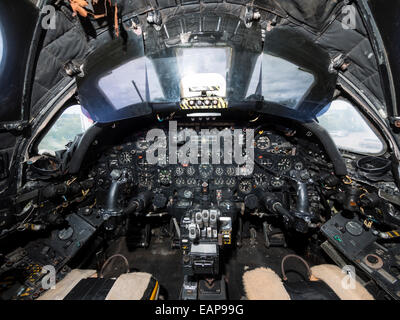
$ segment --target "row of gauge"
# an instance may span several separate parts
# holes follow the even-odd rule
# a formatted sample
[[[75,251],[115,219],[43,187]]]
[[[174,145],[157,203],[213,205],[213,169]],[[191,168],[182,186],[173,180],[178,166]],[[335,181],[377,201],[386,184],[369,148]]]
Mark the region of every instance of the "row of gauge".
[[[224,172],[222,167],[217,167],[215,170],[216,175],[211,176],[208,172],[212,172],[212,166],[210,171],[204,167],[209,165],[201,165],[200,174],[196,176],[194,171],[188,167],[189,175],[184,175],[185,170],[181,171],[182,168],[176,169],[174,178],[170,169],[158,169],[158,183],[161,185],[168,186],[174,184],[177,188],[186,187],[198,187],[206,179],[204,175],[207,175],[207,181],[211,187],[222,188],[224,187],[229,188],[234,188],[237,186],[240,192],[247,194],[251,192],[254,187],[261,187],[266,188],[270,186],[277,188],[282,187],[283,183],[282,179],[278,177],[273,177],[269,175],[259,172],[249,175],[242,176],[244,175],[236,176],[237,168],[233,167],[228,167]],[[227,174],[223,174],[225,171]]]

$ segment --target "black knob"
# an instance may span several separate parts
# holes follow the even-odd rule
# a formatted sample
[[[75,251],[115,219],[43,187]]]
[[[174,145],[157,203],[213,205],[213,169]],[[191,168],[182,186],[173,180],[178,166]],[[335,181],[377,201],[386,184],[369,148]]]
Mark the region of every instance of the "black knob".
[[[160,193],[154,195],[153,204],[156,209],[161,209],[165,207],[167,203],[167,198],[164,194]]]
[[[248,208],[250,210],[254,210],[259,207],[259,202],[257,196],[253,194],[250,194],[245,197],[244,201],[246,208]]]

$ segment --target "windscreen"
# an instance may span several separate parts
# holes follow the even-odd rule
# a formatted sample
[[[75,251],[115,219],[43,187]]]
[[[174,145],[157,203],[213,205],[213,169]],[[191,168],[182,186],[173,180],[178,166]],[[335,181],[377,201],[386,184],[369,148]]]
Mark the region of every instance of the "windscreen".
[[[77,78],[78,91],[82,107],[87,110],[92,120],[97,122],[104,123],[146,115],[151,113],[151,109],[148,104],[151,97],[147,83],[155,83],[156,75],[152,74],[147,59],[144,54],[143,35],[132,32],[129,32],[126,39],[121,37],[105,44],[89,56],[84,70],[85,76],[81,78]],[[149,74],[154,77],[149,82]]]
[[[315,78],[313,74],[301,69],[297,65],[279,57],[263,53],[258,59],[256,65],[246,96],[249,98],[260,90],[260,93],[269,101],[274,102],[291,109],[295,109],[301,103],[302,99],[314,84]],[[262,80],[260,82],[260,71]]]
[[[215,30],[187,33],[172,28],[168,28],[168,38],[164,38],[163,33],[148,28],[145,39],[142,34],[130,33],[126,43],[117,40],[96,51],[88,60],[85,72],[86,76],[77,82],[82,105],[87,109],[93,120],[100,122],[110,122],[152,113],[152,105],[164,103],[175,104],[179,110],[179,103],[184,99],[193,99],[200,97],[224,99],[226,106],[255,101],[264,103],[264,110],[268,110],[271,106],[281,113],[300,119],[311,118],[329,101],[336,81],[335,76],[328,71],[329,58],[322,50],[299,34],[289,29],[279,28],[269,31],[263,37],[259,24],[248,28],[238,19],[231,17],[224,17]],[[302,52],[301,46],[299,42],[308,47],[308,52]]]
[[[155,68],[150,60],[146,57],[140,57],[114,69],[109,73],[99,78],[98,85],[101,92],[111,103],[116,110],[120,110],[132,106],[149,101],[162,101],[164,98],[161,86],[158,80]]]

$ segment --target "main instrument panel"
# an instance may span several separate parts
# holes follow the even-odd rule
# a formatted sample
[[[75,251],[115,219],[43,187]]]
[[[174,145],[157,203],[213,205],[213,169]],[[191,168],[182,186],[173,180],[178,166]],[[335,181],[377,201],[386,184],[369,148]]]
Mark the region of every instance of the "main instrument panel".
[[[302,155],[307,153],[296,142],[293,131],[282,132],[269,128],[247,128],[230,125],[226,126],[214,127],[206,134],[202,134],[202,126],[179,125],[175,138],[169,136],[169,127],[157,127],[158,137],[152,140],[147,139],[148,131],[135,133],[124,140],[122,144],[112,147],[102,154],[96,167],[90,174],[97,177],[98,187],[106,189],[110,186],[110,172],[115,169],[124,170],[132,182],[132,188],[137,188],[139,192],[147,189],[170,196],[182,189],[195,191],[205,185],[212,191],[227,191],[240,199],[251,193],[257,188],[262,188],[266,190],[278,190],[284,186],[285,182],[284,175],[288,176],[291,170],[301,171],[306,169],[307,162]],[[214,151],[212,144],[221,137],[222,132],[232,136],[228,143],[240,144],[241,163],[235,162],[234,147],[226,150],[226,140],[221,138],[219,151]],[[190,161],[181,161],[182,154],[186,153],[186,159],[189,159],[188,143],[198,147],[195,155],[191,154]],[[157,159],[156,163],[149,161],[148,155],[150,151]],[[174,151],[170,149],[172,143],[176,143]],[[248,159],[254,155],[254,162]],[[160,130],[165,135],[160,137]],[[171,157],[177,154],[174,161]],[[155,145],[163,150],[155,149]],[[183,140],[178,139],[183,136]],[[215,159],[219,160],[216,164]]]

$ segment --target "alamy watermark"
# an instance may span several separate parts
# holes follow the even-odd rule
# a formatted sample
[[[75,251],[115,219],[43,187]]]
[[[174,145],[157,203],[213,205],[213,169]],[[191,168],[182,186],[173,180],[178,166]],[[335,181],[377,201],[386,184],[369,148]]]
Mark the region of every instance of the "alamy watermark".
[[[356,287],[356,276],[355,267],[350,265],[345,265],[342,269],[342,273],[346,274],[345,275],[342,279],[341,281],[341,285],[343,289],[348,290],[354,290]]]
[[[342,13],[343,15],[341,23],[342,24],[342,28],[346,30],[355,30],[357,26],[356,15],[356,11],[357,13],[356,7],[353,5],[345,5],[342,9]]]
[[[50,265],[44,265],[42,269],[42,274],[45,274],[42,279],[41,283],[42,287],[44,290],[55,289],[56,287],[56,271],[54,266]]]
[[[50,5],[47,5],[42,8],[41,13],[44,14],[44,15],[41,22],[42,28],[46,30],[54,30],[56,29],[56,25],[57,19],[56,11],[55,7]]]
[[[248,175],[254,172],[254,129],[225,129],[220,131],[217,129],[201,129],[199,133],[192,129],[186,129],[178,132],[176,121],[169,121],[168,138],[162,129],[152,129],[147,132],[146,141],[152,142],[146,152],[146,161],[150,164],[154,165],[177,164],[221,164],[221,158],[224,164],[234,164],[238,165],[236,175]]]

